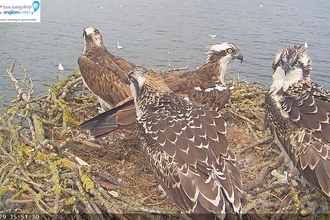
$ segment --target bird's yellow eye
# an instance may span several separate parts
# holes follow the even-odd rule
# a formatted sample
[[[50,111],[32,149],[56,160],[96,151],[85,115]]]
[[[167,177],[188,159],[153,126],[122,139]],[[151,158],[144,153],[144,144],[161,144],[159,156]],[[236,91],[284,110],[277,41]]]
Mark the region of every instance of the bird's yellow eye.
[[[230,47],[228,50],[227,48],[227,53],[231,54],[233,51]]]
[[[282,60],[281,60],[277,63],[281,66],[283,65],[283,64]]]
[[[133,76],[129,76],[129,80],[132,82],[135,80]]]
[[[300,64],[299,60],[298,62],[297,60],[294,64],[294,66],[299,66]]]

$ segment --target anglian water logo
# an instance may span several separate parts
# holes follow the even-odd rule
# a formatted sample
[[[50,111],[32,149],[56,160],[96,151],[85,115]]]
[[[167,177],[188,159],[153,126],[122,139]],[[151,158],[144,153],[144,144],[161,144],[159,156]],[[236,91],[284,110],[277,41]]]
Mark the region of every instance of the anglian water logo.
[[[32,6],[34,10],[34,11],[30,13],[32,14],[38,10],[40,6],[40,2],[38,1],[34,1],[32,4]]]
[[[1,0],[0,15],[0,22],[40,22],[40,8],[41,4],[40,1],[42,0],[36,0],[31,3],[31,0]]]

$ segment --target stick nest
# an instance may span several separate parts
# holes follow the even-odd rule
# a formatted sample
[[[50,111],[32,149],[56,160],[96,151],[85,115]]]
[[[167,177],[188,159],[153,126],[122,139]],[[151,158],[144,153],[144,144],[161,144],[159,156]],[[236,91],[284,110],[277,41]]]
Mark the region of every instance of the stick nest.
[[[0,214],[8,213],[41,214],[49,218],[70,218],[69,214],[73,214],[78,219],[107,219],[111,218],[130,219],[178,219],[182,216],[176,206],[158,189],[152,173],[144,164],[143,156],[136,139],[136,131],[120,131],[99,139],[93,139],[87,132],[79,129],[77,125],[96,115],[98,104],[94,95],[82,93],[82,81],[79,72],[75,71],[64,80],[48,86],[49,92],[38,97],[33,97],[33,84],[25,69],[17,60],[6,71],[18,94],[9,106],[3,102],[2,125],[0,132]],[[222,111],[228,126],[227,136],[230,146],[236,155],[241,172],[244,190],[242,194],[243,210],[247,218],[255,219],[272,218],[287,218],[308,216],[312,213],[326,213],[327,203],[313,188],[299,180],[294,180],[285,175],[285,165],[281,159],[277,159],[279,152],[276,146],[272,145],[272,138],[269,132],[264,130],[263,125],[264,112],[263,104],[266,87],[257,83],[250,83],[233,78],[228,85],[232,90],[231,100]],[[16,64],[23,70],[22,79],[17,80],[13,73]]]

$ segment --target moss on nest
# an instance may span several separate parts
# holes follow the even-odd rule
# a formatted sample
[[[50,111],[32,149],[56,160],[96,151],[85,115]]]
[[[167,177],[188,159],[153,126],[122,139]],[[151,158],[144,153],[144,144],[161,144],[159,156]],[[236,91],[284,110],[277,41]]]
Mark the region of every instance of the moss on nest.
[[[95,140],[85,131],[80,130],[77,125],[97,114],[97,100],[92,94],[82,94],[82,82],[80,74],[75,70],[64,80],[49,86],[49,93],[33,98],[33,83],[20,63],[16,60],[7,71],[8,75],[19,96],[9,106],[5,104],[0,131],[0,213],[36,213],[51,217],[71,213],[78,219],[94,218],[103,219],[114,217],[125,219],[177,219],[181,217],[177,208],[169,199],[159,196],[160,192],[156,190],[157,186],[152,174],[143,163],[143,156],[137,144],[135,131],[119,131],[102,138]],[[222,111],[228,126],[227,136],[231,147],[236,154],[242,177],[244,191],[242,196],[243,210],[250,219],[269,218],[298,218],[304,215],[311,216],[310,213],[325,213],[328,205],[323,198],[309,186],[302,187],[300,183],[292,186],[291,181],[282,182],[269,173],[275,169],[282,175],[285,168],[282,161],[276,159],[278,155],[278,148],[271,145],[272,139],[268,131],[263,130],[264,109],[263,104],[266,87],[257,83],[238,81],[234,77],[227,85],[232,88],[232,98]],[[13,73],[17,64],[25,71],[21,80],[17,80]]]

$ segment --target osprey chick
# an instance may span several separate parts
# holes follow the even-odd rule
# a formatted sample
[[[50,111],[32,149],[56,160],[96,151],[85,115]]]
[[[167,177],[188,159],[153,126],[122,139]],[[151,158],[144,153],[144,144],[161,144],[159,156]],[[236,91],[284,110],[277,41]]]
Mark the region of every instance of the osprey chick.
[[[236,157],[229,148],[226,136],[226,124],[221,114],[210,108],[195,104],[178,96],[168,88],[163,79],[158,73],[142,68],[136,68],[129,73],[127,80],[135,102],[138,137],[148,164],[163,189],[179,208],[195,219],[211,219],[222,218],[229,213],[238,218],[241,208],[240,196],[241,188],[241,176],[236,164]]]
[[[300,46],[290,46],[280,49],[275,56],[272,66],[273,70],[273,82],[269,92],[266,96],[265,101],[266,112],[265,121],[266,125],[274,136],[277,143],[290,159],[294,165],[308,182],[315,187],[329,199],[330,195],[330,125],[329,117],[330,111],[330,93],[326,91],[318,84],[311,81],[311,66],[312,62],[307,53],[306,49]]]

